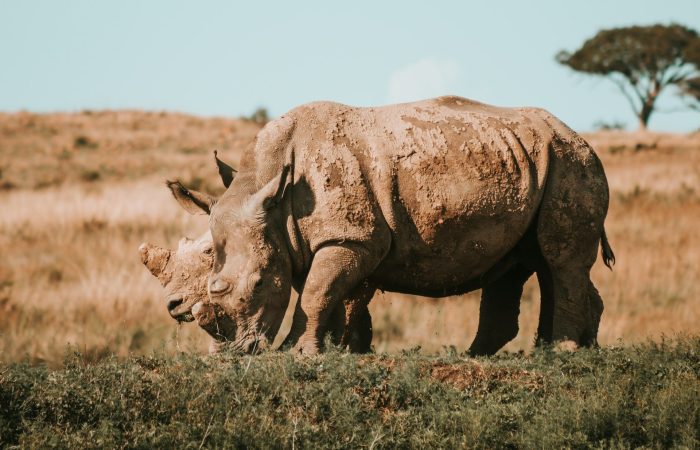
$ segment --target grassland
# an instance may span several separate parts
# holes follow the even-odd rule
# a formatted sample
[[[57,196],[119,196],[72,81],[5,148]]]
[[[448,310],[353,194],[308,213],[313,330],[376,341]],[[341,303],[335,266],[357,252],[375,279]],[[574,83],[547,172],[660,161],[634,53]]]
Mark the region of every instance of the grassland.
[[[235,156],[252,140],[260,126],[248,121],[216,118],[205,119],[170,113],[145,113],[132,111],[37,115],[25,113],[0,115],[0,233],[0,359],[5,361],[23,359],[57,365],[67,344],[77,347],[87,356],[98,359],[111,354],[146,353],[154,349],[204,351],[206,339],[193,327],[178,328],[163,313],[160,287],[140,264],[136,251],[139,244],[146,239],[173,247],[182,236],[200,234],[207,226],[205,218],[188,216],[170,199],[163,182],[167,178],[178,178],[201,189],[221,192],[211,153],[213,149]]]
[[[107,358],[95,365],[80,355],[68,355],[61,370],[10,364],[0,370],[0,442],[28,448],[486,448],[697,448],[700,441],[700,342],[697,338],[628,347],[612,347],[560,354],[546,349],[527,355],[507,354],[489,359],[470,359],[451,352],[429,357],[413,351],[395,355],[380,354],[361,357],[335,351],[316,358],[296,358],[290,354],[270,353],[254,357],[231,355],[203,358],[191,355]]]
[[[318,358],[296,359],[286,354],[266,354],[254,358],[231,355],[204,357],[209,339],[193,324],[178,326],[167,316],[159,284],[140,263],[136,249],[143,240],[174,248],[182,236],[196,237],[207,228],[206,217],[188,215],[177,207],[162,183],[166,178],[179,178],[188,185],[215,193],[222,192],[210,151],[216,148],[225,159],[234,163],[260,127],[250,121],[131,111],[70,114],[0,114],[0,444],[37,448],[52,447],[372,447],[514,447],[700,447],[700,233],[700,135],[600,133],[586,136],[604,161],[611,188],[611,205],[606,227],[619,262],[612,273],[598,263],[592,276],[606,304],[599,339],[604,348],[568,354],[532,349],[539,305],[536,282],[527,283],[521,307],[521,334],[496,358],[472,361],[460,355],[476,333],[479,293],[437,300],[387,293],[377,295],[370,306],[374,322],[376,355],[359,357],[335,351]]]
[[[153,351],[205,353],[208,339],[193,325],[177,326],[166,313],[157,281],[141,266],[135,250],[143,240],[174,248],[182,236],[196,237],[207,228],[206,217],[188,215],[177,206],[162,184],[165,178],[177,178],[194,187],[216,193],[221,191],[211,153],[216,147],[227,160],[234,162],[259,128],[255,123],[240,120],[130,111],[87,113],[38,115],[25,113],[0,115],[0,270],[0,361],[25,360],[60,365],[67,344],[96,360],[109,355],[148,354]],[[700,233],[700,135],[628,134],[612,132],[587,135],[603,159],[611,187],[611,205],[606,227],[619,262],[612,273],[597,263],[592,276],[607,305],[600,330],[601,344],[632,343],[679,333],[697,334],[700,329]],[[395,351],[420,345],[427,353],[452,345],[464,350],[474,336],[478,317],[478,293],[438,300],[386,293],[377,295],[370,306],[374,322],[376,351]],[[520,335],[506,347],[508,351],[531,350],[537,319],[540,296],[534,278],[526,287],[522,302]]]

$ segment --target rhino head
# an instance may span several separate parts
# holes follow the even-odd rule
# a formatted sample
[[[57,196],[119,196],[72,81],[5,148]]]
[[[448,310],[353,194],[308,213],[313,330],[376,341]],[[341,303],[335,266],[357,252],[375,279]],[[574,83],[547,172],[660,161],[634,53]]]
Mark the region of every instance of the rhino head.
[[[168,311],[173,318],[179,322],[189,322],[193,320],[214,339],[211,349],[213,353],[221,347],[215,343],[228,341],[233,335],[233,324],[221,307],[210,302],[208,296],[208,279],[213,263],[213,253],[211,236],[208,231],[196,240],[185,238],[180,240],[177,251],[173,251],[146,243],[138,247],[142,262],[164,287]]]
[[[185,238],[180,240],[176,251],[169,250],[146,242],[139,247],[141,261],[160,282],[164,288],[167,308],[171,316],[179,322],[189,322],[193,320],[192,308],[195,304],[208,300],[207,289],[209,273],[213,265],[213,248],[209,231],[196,240]]]
[[[197,239],[184,238],[180,240],[176,252],[145,242],[138,248],[142,262],[164,287],[167,307],[171,317],[180,322],[189,322],[194,320],[217,341],[226,341],[232,333],[232,327],[222,308],[209,302],[208,293],[208,280],[213,264],[213,248],[211,235],[209,230]],[[168,181],[167,186],[184,209],[193,214],[207,211],[217,201],[213,197],[194,191],[187,190],[181,183]],[[236,171],[219,159],[215,150],[214,155],[221,178],[225,187],[229,186],[233,180]],[[183,196],[188,201],[183,201]]]
[[[213,264],[208,287],[210,303],[231,321],[227,336],[229,347],[249,353],[269,347],[272,343],[282,323],[290,299],[292,276],[292,262],[285,235],[285,219],[281,203],[287,183],[289,166],[285,166],[281,173],[260,190],[252,194],[229,190],[217,202],[211,202],[199,193],[184,189],[174,191],[176,198],[186,210],[203,212],[209,214],[213,241]]]
[[[280,212],[278,207],[289,171],[288,166],[282,174],[257,193],[250,195],[245,194],[239,189],[226,193],[220,200],[203,193],[188,189],[179,182],[167,182],[168,188],[181,206],[191,214],[209,214],[211,227],[226,228],[227,223],[232,227],[222,239],[235,249],[227,263],[223,244],[218,244],[221,249],[218,253],[210,235],[206,234],[196,240],[182,239],[176,252],[144,243],[140,249],[142,261],[165,288],[168,309],[172,317],[179,321],[197,321],[215,340],[213,348],[221,348],[215,342],[225,342],[226,347],[247,352],[264,349],[272,344],[284,318],[291,291],[291,264],[284,237],[279,231]],[[226,187],[232,182],[235,171],[216,158],[219,172]],[[225,264],[224,277],[210,277],[211,272],[220,273]],[[214,210],[221,211],[217,216],[213,214]],[[243,178],[242,185],[249,181]]]

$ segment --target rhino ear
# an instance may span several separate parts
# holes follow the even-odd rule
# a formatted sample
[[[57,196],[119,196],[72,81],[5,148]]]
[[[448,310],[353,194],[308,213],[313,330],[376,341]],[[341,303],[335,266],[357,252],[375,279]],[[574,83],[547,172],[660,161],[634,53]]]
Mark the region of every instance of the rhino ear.
[[[285,190],[290,181],[288,176],[291,170],[291,165],[285,165],[280,173],[271,180],[261,189],[250,198],[251,206],[257,210],[265,211],[269,210],[281,202],[285,192]]]
[[[177,201],[185,210],[191,214],[210,214],[212,206],[216,203],[216,199],[207,194],[187,189],[178,181],[166,181],[166,184]]]
[[[214,150],[214,154],[219,174],[225,187],[228,188],[232,182],[236,175],[237,171],[230,166],[219,159],[216,152],[218,151]]]

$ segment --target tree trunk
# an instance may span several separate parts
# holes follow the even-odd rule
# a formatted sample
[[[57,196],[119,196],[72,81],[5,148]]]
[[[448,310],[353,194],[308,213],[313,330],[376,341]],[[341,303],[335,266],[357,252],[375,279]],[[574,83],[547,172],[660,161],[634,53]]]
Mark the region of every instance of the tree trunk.
[[[643,119],[640,115],[639,118],[639,126],[638,130],[641,131],[646,131],[647,129],[648,116],[647,119]]]
[[[639,125],[639,131],[646,131],[650,117],[654,109],[654,105],[659,93],[660,89],[658,82],[653,82],[651,90],[647,94],[646,98],[644,98],[641,109],[638,113]]]
[[[651,105],[648,100],[642,106],[641,112],[640,110],[638,115],[637,113],[637,117],[639,120],[639,131],[646,131],[649,120],[650,115],[651,117],[651,113],[654,109],[653,102],[652,100]]]

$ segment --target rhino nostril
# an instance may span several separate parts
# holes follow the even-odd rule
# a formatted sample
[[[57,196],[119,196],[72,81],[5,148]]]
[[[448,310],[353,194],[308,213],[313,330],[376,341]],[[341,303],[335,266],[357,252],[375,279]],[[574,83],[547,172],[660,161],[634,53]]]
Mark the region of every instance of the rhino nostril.
[[[225,292],[229,289],[230,285],[229,283],[221,279],[215,279],[210,285],[209,289],[211,294],[219,294]]]
[[[173,310],[183,303],[183,299],[173,299],[175,300],[171,300],[167,303],[167,307],[168,311],[172,313]]]

